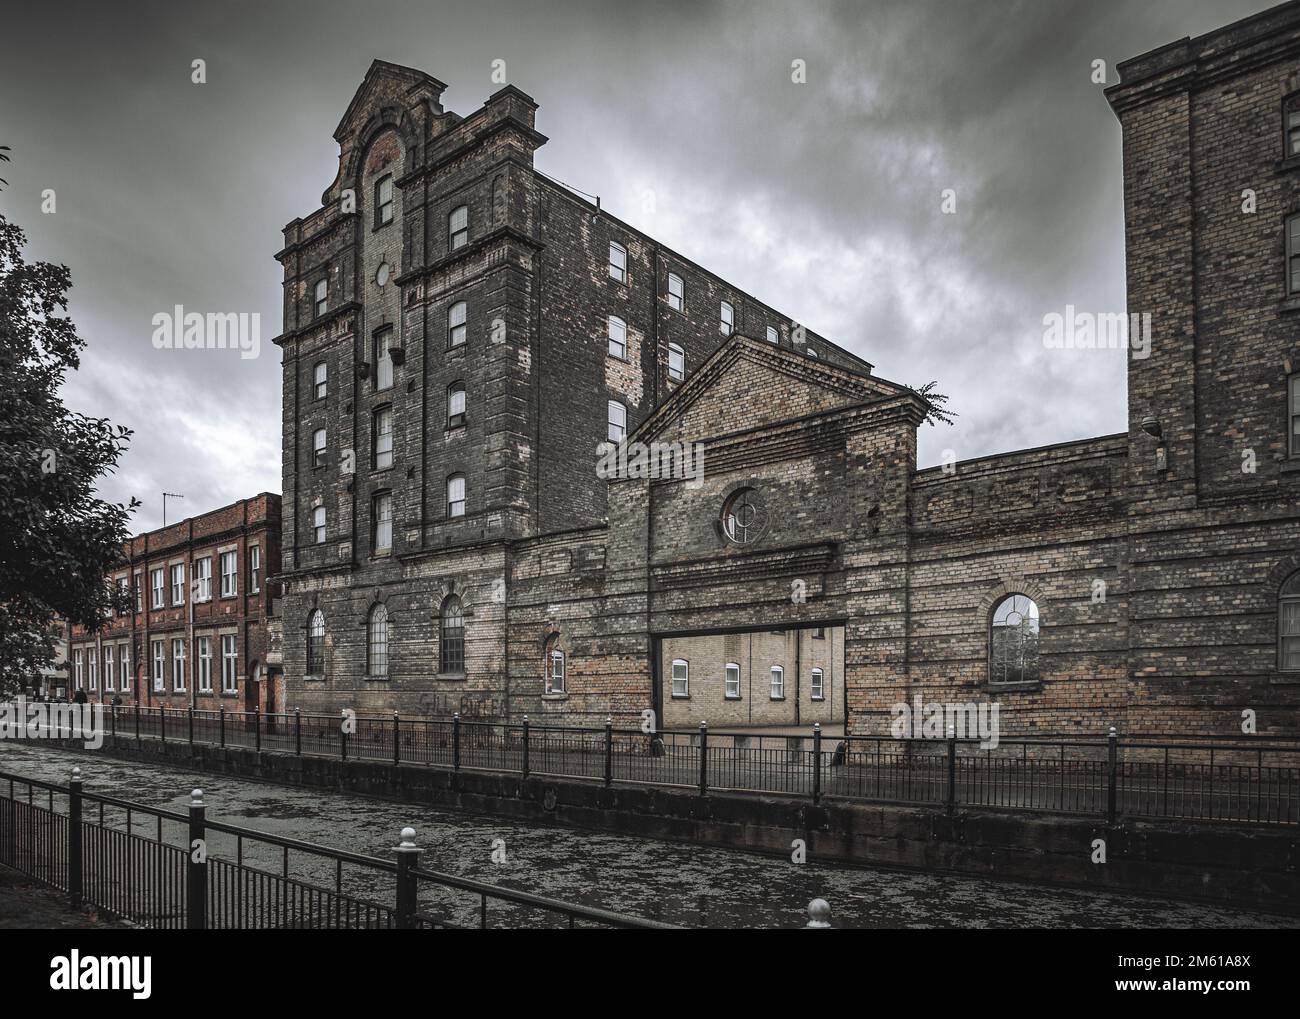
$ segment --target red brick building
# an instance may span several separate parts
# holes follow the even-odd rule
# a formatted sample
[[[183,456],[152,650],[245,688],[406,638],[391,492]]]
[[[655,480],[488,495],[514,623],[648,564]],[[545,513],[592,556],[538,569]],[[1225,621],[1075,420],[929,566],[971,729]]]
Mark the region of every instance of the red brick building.
[[[70,691],[84,689],[90,699],[175,707],[283,710],[284,698],[279,668],[267,668],[268,624],[277,596],[267,577],[280,555],[280,495],[264,493],[135,537],[124,547],[124,561],[109,580],[131,593],[131,610],[110,619],[96,634],[74,625],[68,665]]]

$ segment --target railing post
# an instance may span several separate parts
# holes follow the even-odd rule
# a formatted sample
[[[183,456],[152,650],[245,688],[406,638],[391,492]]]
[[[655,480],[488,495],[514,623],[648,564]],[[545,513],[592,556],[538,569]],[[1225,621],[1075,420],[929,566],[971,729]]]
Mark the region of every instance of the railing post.
[[[190,746],[192,747],[194,743],[194,709],[192,706],[187,709],[188,719],[188,741]]]
[[[301,717],[301,711],[299,707],[295,707],[295,754],[300,757],[302,754],[302,740]]]
[[[947,809],[950,814],[955,811],[956,801],[956,752],[957,748],[955,726],[950,725],[948,729],[947,742],[947,780],[946,803]]]
[[[80,767],[73,767],[69,784],[68,840],[67,851],[67,883],[70,906],[74,909],[79,909],[82,904],[82,879],[83,875],[82,858],[83,841],[82,836],[82,775]]]
[[[812,793],[813,803],[818,804],[821,797],[821,752],[822,732],[820,722],[815,722],[813,728],[813,774]]]
[[[830,922],[831,912],[829,904],[825,899],[819,898],[811,900],[806,910],[808,920],[803,929],[828,929],[832,927]]]
[[[261,738],[260,715],[260,705],[255,703],[254,710],[255,736],[255,751],[261,753]]]
[[[400,720],[398,712],[394,711],[393,716],[393,763],[395,767],[400,766]]]
[[[110,707],[110,726],[113,745],[116,746],[117,738],[116,727],[117,705],[113,703]]]
[[[613,774],[612,739],[612,717],[608,715],[605,725],[604,783],[607,787],[612,785]]]
[[[1118,736],[1116,727],[1110,726],[1108,736],[1108,776],[1107,799],[1107,825],[1115,825],[1117,815],[1117,754]]]
[[[224,748],[225,744],[226,730],[224,705],[219,705],[219,731],[220,747]]]
[[[529,775],[530,759],[529,719],[526,713],[522,719],[522,775],[525,779]]]
[[[708,733],[706,721],[701,721],[699,727],[699,745],[700,759],[699,782],[699,796],[707,796],[708,783],[707,768],[707,745]]]
[[[409,826],[401,830],[399,846],[395,850],[397,855],[395,921],[397,929],[415,929],[417,925],[417,880],[413,873],[421,851],[415,844],[415,830]]]
[[[165,703],[161,703],[159,707],[160,715],[160,720],[159,733],[161,743],[165,744],[166,740],[165,723]]]
[[[207,928],[207,852],[205,830],[205,809],[202,790],[197,788],[192,791],[189,809],[189,839],[186,869],[187,873],[186,925],[189,930],[202,930]]]
[[[345,723],[347,716],[346,708],[341,710],[340,737],[340,744],[341,760],[347,761],[347,733]]]
[[[460,753],[460,717],[458,712],[453,714],[453,769],[459,771],[461,762]]]
[[[141,738],[140,723],[140,704],[137,699],[134,706],[135,736],[137,744],[139,744]]]

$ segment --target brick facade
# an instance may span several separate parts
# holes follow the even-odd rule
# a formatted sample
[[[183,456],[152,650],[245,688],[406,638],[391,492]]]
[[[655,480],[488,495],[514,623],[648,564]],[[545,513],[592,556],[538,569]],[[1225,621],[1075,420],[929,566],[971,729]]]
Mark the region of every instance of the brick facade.
[[[1004,733],[1235,734],[1248,708],[1263,732],[1297,735],[1298,674],[1280,668],[1279,588],[1300,566],[1300,460],[1288,450],[1287,377],[1298,369],[1300,306],[1283,295],[1283,217],[1300,209],[1300,167],[1282,153],[1282,99],[1300,89],[1300,7],[1293,3],[1196,40],[1185,40],[1120,65],[1122,82],[1106,91],[1123,130],[1129,310],[1151,313],[1151,357],[1130,357],[1128,432],[918,471],[915,436],[927,408],[913,392],[533,170],[535,103],[511,86],[464,119],[441,108],[442,84],[416,70],[375,62],[339,126],[340,167],[318,211],[285,227],[284,434],[284,666],[292,705],[598,723],[608,714],[629,722],[651,707],[666,724],[691,725],[705,715],[735,726],[808,724],[820,706],[799,701],[800,715],[740,707],[717,695],[735,636],[830,627],[842,648],[826,719],[858,732],[887,732],[890,705],[911,699],[1000,701]],[[597,478],[597,446],[608,436],[610,400],[622,403],[633,441],[704,444],[702,479]],[[1039,669],[1030,679],[994,684],[990,625],[1003,596],[1032,597],[1039,614]],[[756,540],[737,544],[722,526],[723,507],[744,490],[759,513]],[[701,655],[699,704],[672,702],[671,661]],[[374,337],[390,326],[397,338],[391,387],[377,387]],[[372,424],[392,409],[393,465],[377,464]],[[391,548],[376,548],[372,509],[392,496]],[[545,671],[553,651],[564,653],[564,691],[547,690]],[[391,223],[380,222],[378,181],[395,181]],[[455,384],[467,393],[464,419],[448,420],[448,393]],[[449,511],[448,478],[464,479],[464,515]],[[307,650],[315,612],[325,632],[311,670]],[[609,351],[609,316],[625,324],[623,349]],[[466,241],[456,244],[452,214],[467,209]],[[682,352],[684,381],[671,377],[669,344]],[[1258,211],[1242,214],[1240,190],[1255,189]],[[445,662],[463,618],[464,655]],[[327,307],[314,305],[316,281],[329,278]],[[312,435],[325,429],[322,461],[314,463]],[[733,309],[730,336],[720,326],[722,301]],[[317,364],[326,364],[327,390],[317,397]],[[379,656],[368,639],[385,618]],[[611,242],[627,254],[611,274]]]

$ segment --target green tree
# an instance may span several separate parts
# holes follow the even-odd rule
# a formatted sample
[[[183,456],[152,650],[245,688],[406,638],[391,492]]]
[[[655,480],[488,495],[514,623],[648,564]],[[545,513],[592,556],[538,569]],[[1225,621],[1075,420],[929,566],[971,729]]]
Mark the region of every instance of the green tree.
[[[86,345],[67,316],[67,294],[72,282],[66,266],[24,261],[25,234],[0,214],[0,692],[11,691],[53,661],[56,635],[63,619],[95,629],[114,611],[126,608],[127,598],[109,586],[106,576],[121,560],[130,512],[139,504],[115,505],[95,496],[97,480],[114,470],[131,434],[127,429],[67,409],[59,392],[68,371],[79,367],[79,351]]]
[[[927,408],[926,416],[923,422],[933,425],[942,423],[952,426],[957,413],[946,409],[949,397],[937,391],[938,380],[933,380],[920,387],[912,390],[925,401]]]

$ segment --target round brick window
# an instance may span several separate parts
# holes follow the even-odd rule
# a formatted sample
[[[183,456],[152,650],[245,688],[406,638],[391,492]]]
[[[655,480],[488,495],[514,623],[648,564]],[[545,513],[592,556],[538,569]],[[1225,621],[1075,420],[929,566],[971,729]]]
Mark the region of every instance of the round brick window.
[[[722,531],[727,540],[738,545],[745,545],[753,543],[761,533],[766,523],[766,513],[755,489],[747,487],[738,490],[728,497],[724,504],[721,517]]]

